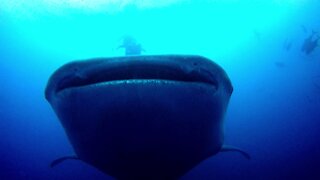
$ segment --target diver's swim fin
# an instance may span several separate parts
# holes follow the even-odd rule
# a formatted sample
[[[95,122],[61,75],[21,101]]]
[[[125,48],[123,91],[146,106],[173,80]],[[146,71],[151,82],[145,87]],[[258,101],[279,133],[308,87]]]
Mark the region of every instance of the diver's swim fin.
[[[69,159],[74,160],[80,160],[78,157],[74,156],[67,156],[63,157],[56,159],[55,160],[51,162],[50,167],[52,168],[61,163],[65,161],[66,160],[71,160]]]
[[[237,152],[241,153],[245,158],[250,159],[251,159],[250,155],[246,152],[236,147],[228,145],[223,145],[220,151],[221,152],[231,152],[229,151]]]

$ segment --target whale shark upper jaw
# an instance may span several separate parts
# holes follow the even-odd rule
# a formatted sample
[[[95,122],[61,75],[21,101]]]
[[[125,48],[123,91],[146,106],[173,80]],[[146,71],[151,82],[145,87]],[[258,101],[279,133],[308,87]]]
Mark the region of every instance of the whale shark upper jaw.
[[[67,64],[56,71],[46,90],[46,99],[50,98],[52,95],[56,95],[65,90],[70,89],[87,87],[92,86],[103,86],[122,83],[162,83],[160,84],[199,83],[209,85],[215,89],[218,89],[218,83],[211,66],[209,60],[195,56],[170,56],[164,61],[162,55],[162,60],[156,58],[160,56],[133,56],[129,57],[115,58],[94,59],[85,61],[78,61]]]

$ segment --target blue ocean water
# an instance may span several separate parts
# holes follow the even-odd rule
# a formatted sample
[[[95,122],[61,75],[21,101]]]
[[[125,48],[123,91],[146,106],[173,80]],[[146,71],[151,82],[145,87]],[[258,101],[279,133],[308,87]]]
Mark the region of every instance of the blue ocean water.
[[[27,2],[16,0],[2,0],[0,6],[0,144],[0,179],[8,180],[25,179],[113,179],[90,166],[79,161],[67,161],[55,168],[49,168],[50,162],[58,157],[73,154],[73,150],[60,123],[44,97],[44,91],[48,78],[60,66],[73,60],[101,57],[120,56],[124,54],[123,49],[117,49],[124,35],[130,35],[136,38],[144,47],[146,55],[161,54],[195,54],[205,56],[215,61],[224,68],[233,83],[234,89],[225,120],[225,142],[242,148],[251,153],[252,159],[248,161],[236,153],[221,153],[204,161],[180,179],[186,180],[201,179],[205,180],[218,179],[260,179],[320,179],[320,48],[314,48],[310,54],[301,51],[304,41],[314,33],[313,40],[320,37],[320,1],[312,0],[299,1],[289,0],[251,1],[247,0],[203,1],[180,0],[156,1],[131,0],[107,1],[71,0],[62,2],[53,0],[49,1],[36,0]]]

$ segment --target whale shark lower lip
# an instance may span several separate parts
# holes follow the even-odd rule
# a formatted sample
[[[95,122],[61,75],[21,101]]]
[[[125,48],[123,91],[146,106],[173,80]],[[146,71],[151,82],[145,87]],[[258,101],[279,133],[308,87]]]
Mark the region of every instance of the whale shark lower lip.
[[[62,94],[68,91],[79,90],[84,89],[103,88],[107,88],[111,86],[127,84],[134,84],[138,86],[143,86],[147,84],[151,84],[154,86],[158,86],[158,88],[160,88],[164,86],[179,86],[189,84],[189,85],[206,87],[211,89],[213,94],[217,87],[213,84],[212,83],[200,82],[188,82],[175,80],[157,79],[125,79],[123,80],[119,80],[105,81],[97,82],[92,84],[88,84],[80,86],[70,86],[70,87],[59,90],[56,94]]]

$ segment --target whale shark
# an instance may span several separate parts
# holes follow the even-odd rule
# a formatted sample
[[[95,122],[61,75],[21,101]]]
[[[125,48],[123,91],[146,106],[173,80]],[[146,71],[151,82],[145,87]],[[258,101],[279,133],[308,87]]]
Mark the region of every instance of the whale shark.
[[[178,179],[204,160],[220,152],[234,151],[242,154],[245,158],[250,159],[249,154],[239,148],[224,144],[223,122],[233,87],[225,71],[218,65],[211,60],[202,56],[194,55],[151,55],[147,56],[128,56],[90,59],[70,62],[57,69],[49,79],[45,92],[45,96],[61,123],[76,154],[55,159],[51,164],[51,168],[69,159],[80,160],[117,179],[128,180],[136,179],[145,180],[169,180]]]

